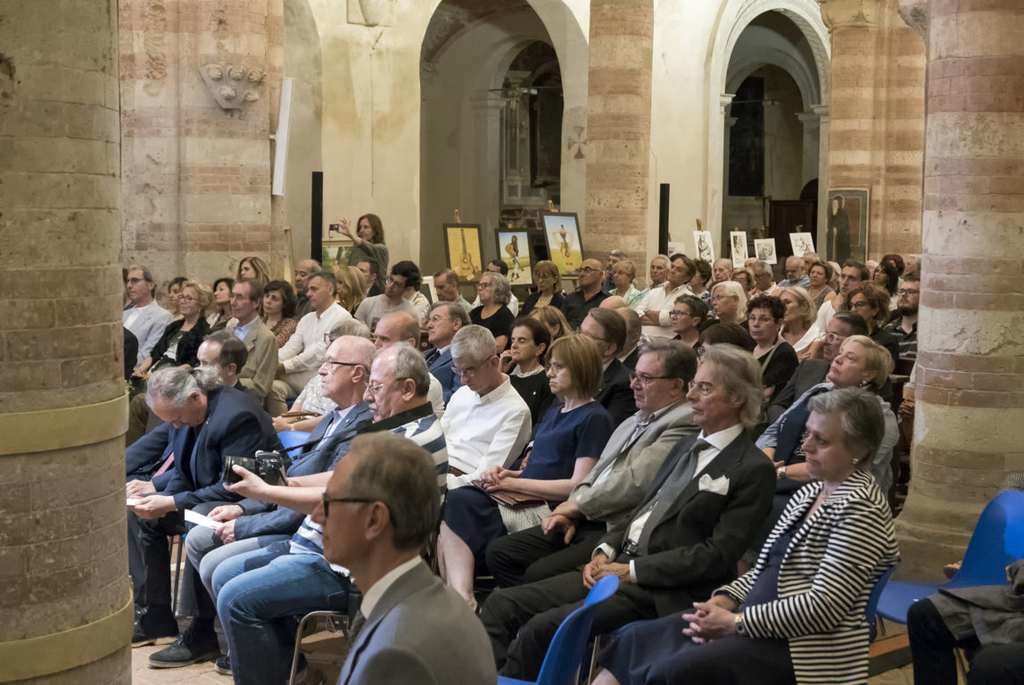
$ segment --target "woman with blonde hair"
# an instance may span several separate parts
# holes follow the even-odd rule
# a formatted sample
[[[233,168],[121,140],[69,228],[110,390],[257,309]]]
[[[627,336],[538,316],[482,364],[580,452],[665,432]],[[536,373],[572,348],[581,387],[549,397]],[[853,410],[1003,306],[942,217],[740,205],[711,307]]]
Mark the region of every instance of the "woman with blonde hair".
[[[612,268],[611,277],[614,287],[610,294],[622,297],[628,308],[635,309],[643,298],[644,293],[635,287],[636,269],[632,261],[625,259],[620,259]]]
[[[364,299],[364,294],[367,290],[366,280],[361,270],[353,266],[335,266],[334,273],[337,283],[336,299],[343,308],[353,314]]]
[[[137,379],[145,379],[154,370],[167,366],[187,365],[194,367],[199,365],[197,353],[202,340],[209,332],[209,326],[203,314],[212,299],[212,291],[204,284],[193,281],[185,281],[181,287],[178,300],[181,317],[168,324],[163,334],[148,356],[135,367],[132,376]]]
[[[540,321],[548,329],[552,342],[559,339],[572,332],[571,326],[562,312],[559,308],[552,306],[541,306],[533,309],[529,316]]]
[[[561,279],[559,269],[553,262],[546,260],[541,260],[533,268],[533,274],[536,290],[527,297],[520,309],[519,316],[529,316],[535,309],[543,307],[551,307],[561,309],[565,297],[561,291]]]
[[[719,322],[724,323],[739,323],[746,319],[747,294],[742,285],[735,281],[721,281],[711,288],[711,306]]]
[[[241,259],[237,269],[236,280],[248,279],[249,280],[257,280],[264,286],[272,280],[270,273],[270,269],[266,262],[257,256],[246,256]]]
[[[781,287],[779,297],[785,306],[781,337],[793,347],[800,361],[815,358],[822,344],[824,337],[823,332],[819,330],[816,324],[816,309],[813,302],[806,289],[798,286]]]

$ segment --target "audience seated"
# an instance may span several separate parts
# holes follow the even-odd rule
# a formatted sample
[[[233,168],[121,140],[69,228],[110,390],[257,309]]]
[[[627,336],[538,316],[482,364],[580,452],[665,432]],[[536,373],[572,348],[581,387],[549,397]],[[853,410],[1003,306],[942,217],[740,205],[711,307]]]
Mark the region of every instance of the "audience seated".
[[[363,295],[363,299],[377,296],[384,293],[384,286],[377,284],[380,282],[387,282],[381,278],[379,269],[376,263],[366,259],[360,259],[354,262],[356,267],[363,275],[365,289]]]
[[[455,594],[445,588],[418,556],[428,542],[438,516],[438,502],[432,484],[432,471],[423,450],[409,441],[384,434],[357,438],[348,457],[338,465],[313,516],[323,528],[325,555],[331,562],[347,567],[363,596],[339,682],[348,685],[381,685],[387,683],[493,685],[496,678],[485,635],[476,617]]]
[[[224,329],[231,318],[231,295],[235,280],[230,277],[222,277],[215,280],[212,285],[213,297],[206,311],[206,318],[210,332],[216,332]]]
[[[211,298],[208,288],[194,281],[183,281],[176,298],[180,317],[166,325],[162,334],[147,356],[137,365],[133,372],[133,378],[144,381],[150,372],[169,366],[198,366],[196,354],[200,344],[210,330],[203,313]]]
[[[611,267],[611,277],[614,288],[609,290],[609,295],[616,295],[624,299],[627,307],[633,308],[638,306],[643,298],[643,293],[635,287],[636,269],[635,265],[629,259],[621,259]]]
[[[361,270],[353,266],[337,265],[333,270],[337,283],[336,300],[341,307],[354,316],[365,296],[366,290],[366,277]]]
[[[487,328],[492,334],[496,342],[497,354],[502,353],[507,347],[512,325],[515,317],[507,305],[511,295],[511,289],[506,278],[499,273],[485,272],[478,281],[478,306],[471,310],[469,316],[472,323]]]
[[[542,260],[533,265],[533,274],[535,289],[526,299],[523,303],[519,315],[523,317],[530,316],[535,309],[549,306],[560,310],[564,304],[564,296],[561,285],[561,276],[557,266],[549,260]]]
[[[182,513],[186,508],[207,512],[218,504],[239,499],[225,489],[221,481],[224,457],[230,455],[250,456],[258,449],[280,449],[280,444],[267,416],[250,394],[223,386],[218,373],[214,369],[173,367],[151,375],[145,395],[154,414],[170,426],[161,432],[174,456],[173,467],[150,481],[132,480],[126,484],[127,497],[139,499],[129,506],[128,523],[129,568],[133,583],[136,616],[133,644],[148,644],[159,638],[178,634],[170,593],[170,554],[167,537],[184,531]],[[193,601],[196,615],[189,630],[179,637],[179,643],[201,652],[216,640],[213,634],[213,606],[197,592]],[[183,573],[194,574],[196,570],[188,563]]]
[[[573,330],[577,330],[590,310],[597,308],[608,295],[603,289],[604,265],[599,259],[590,258],[584,260],[578,273],[577,290],[565,296],[561,309]]]
[[[579,568],[588,562],[594,548],[603,536],[626,526],[635,507],[639,504],[668,453],[683,439],[698,432],[691,406],[685,398],[698,364],[693,350],[677,341],[656,338],[642,344],[632,385],[638,412],[617,427],[605,445],[595,466],[560,504],[539,525],[495,539],[486,550],[487,566],[501,588],[540,580]]]
[[[797,355],[799,362],[815,358],[819,355],[825,328],[819,329],[816,319],[816,309],[813,301],[806,289],[797,286],[778,288],[778,296],[785,307],[781,337],[792,346]]]
[[[704,259],[695,259],[694,264],[695,270],[692,278],[688,284],[693,296],[699,299],[706,305],[710,303],[710,290],[708,286],[711,282],[712,278],[712,265]]]
[[[948,588],[912,604],[908,613],[907,627],[913,660],[914,685],[956,685],[958,681],[954,650],[963,649],[970,655],[970,666],[966,679],[967,685],[1020,685],[1024,680],[1024,560],[1017,560],[1007,568],[1008,586],[1000,585]]]
[[[552,342],[560,338],[573,332],[565,316],[560,309],[553,306],[540,306],[533,309],[529,316],[540,321],[545,325],[549,332]]]
[[[745,433],[756,422],[761,406],[760,368],[749,353],[729,346],[709,346],[688,395],[701,433],[698,438],[684,440],[671,452],[627,524],[606,536],[585,568],[514,588],[496,590],[483,606],[481,617],[489,634],[500,673],[513,678],[535,679],[549,642],[561,621],[584,599],[590,586],[605,575],[617,575],[623,585],[614,596],[594,609],[594,632],[605,633],[632,621],[674,614],[709,596],[715,588],[736,577],[737,562],[770,507],[773,475],[770,463]]]
[[[235,281],[246,279],[258,281],[263,287],[272,280],[270,276],[270,268],[264,260],[256,256],[245,256],[239,262],[236,274]]]
[[[779,336],[786,307],[779,298],[768,296],[759,296],[749,301],[747,321],[750,335],[756,344],[753,354],[762,368],[762,383],[764,387],[766,405],[790,380],[798,364],[797,355],[792,346]]]
[[[405,312],[411,314],[419,324],[419,314],[406,297],[406,293],[418,292],[421,282],[421,272],[415,263],[406,260],[395,263],[384,285],[383,293],[363,299],[356,311],[355,317],[375,331],[381,318],[390,313]]]
[[[126,292],[130,304],[123,311],[123,326],[132,332],[138,342],[138,357],[133,363],[133,368],[148,358],[152,350],[162,335],[164,330],[174,317],[154,300],[155,281],[149,270],[142,266],[134,265],[128,267],[126,277]]]
[[[826,331],[827,323],[841,307],[847,294],[852,290],[869,281],[869,273],[867,267],[857,260],[847,259],[838,272],[839,288],[838,294],[830,301],[825,301],[818,310],[816,324],[819,331]]]
[[[529,317],[520,317],[513,325],[510,347],[500,357],[502,371],[508,375],[513,386],[530,409],[531,425],[536,426],[546,413],[554,398],[550,390],[549,381],[544,364],[551,342],[549,330],[537,319]]]
[[[867,283],[851,290],[844,296],[844,309],[858,313],[863,317],[868,325],[870,338],[888,350],[894,363],[899,359],[899,345],[897,337],[885,330],[884,326],[889,318],[889,296],[886,290],[871,283]]]
[[[461,306],[467,314],[473,309],[473,305],[463,297],[460,291],[460,283],[458,275],[452,269],[444,269],[434,274],[434,286],[438,302],[455,303]],[[536,265],[534,268],[534,274],[536,274]]]
[[[755,297],[759,295],[764,295],[779,296],[778,287],[774,280],[774,275],[771,266],[763,261],[758,260],[753,264],[752,269],[754,276],[754,288],[749,297]]]
[[[306,287],[309,276],[320,271],[322,267],[318,261],[311,259],[303,259],[295,267],[294,271],[293,282],[297,300],[296,305],[295,317],[298,321],[312,310],[308,299],[306,295]]]
[[[651,260],[648,273],[649,281],[647,289],[649,291],[654,288],[662,286],[666,281],[669,269],[671,265],[669,256],[660,254],[654,256]]]
[[[285,346],[297,329],[297,321],[295,317],[295,311],[297,303],[294,290],[288,282],[281,280],[273,280],[266,284],[263,292],[261,317],[274,336],[276,344],[279,349]]]
[[[378,350],[399,343],[404,343],[417,350],[419,349],[420,329],[416,315],[409,312],[393,311],[380,318],[374,331],[374,342]],[[435,415],[439,417],[443,415],[445,408],[442,385],[433,375],[428,372],[428,396]]]
[[[683,343],[695,349],[701,340],[701,332],[708,319],[709,310],[707,304],[699,297],[692,295],[680,295],[676,300],[670,313],[671,329],[675,334],[672,339]]]
[[[727,280],[715,284],[711,289],[711,308],[718,323],[736,323],[742,325],[746,323],[747,301],[747,294],[741,285],[735,281]]]
[[[181,290],[181,286],[188,280],[183,276],[175,276],[165,283],[164,307],[169,311],[174,319],[180,318],[179,304],[178,300]]]
[[[721,257],[713,261],[712,268],[712,276],[711,287],[725,281],[730,279],[733,268],[732,260],[727,257]]]
[[[201,345],[197,354],[200,366],[213,369],[217,371],[224,386],[234,388],[241,391],[247,390],[240,380],[240,373],[248,360],[248,351],[244,343],[227,331],[223,330],[207,336]]]
[[[851,685],[867,682],[869,633],[864,610],[871,592],[881,576],[899,561],[894,529],[886,499],[867,471],[882,431],[882,418],[874,396],[853,387],[813,398],[805,446],[815,481],[799,490],[772,531],[753,568],[737,580],[714,591],[709,601],[695,602],[692,608],[654,621],[637,622],[616,632],[597,661],[605,670],[596,678],[594,685],[752,682],[771,684],[818,682]]]
[[[613,430],[606,410],[594,400],[601,378],[601,360],[596,346],[583,336],[575,335],[563,338],[552,345],[548,372],[552,391],[559,401],[535,428],[532,448],[523,466],[513,464],[529,437],[528,413],[502,423],[486,421],[487,414],[480,415],[479,399],[467,393],[474,381],[480,384],[501,379],[525,410],[525,404],[493,363],[487,362],[487,376],[480,370],[465,378],[467,386],[459,391],[452,403],[461,405],[458,414],[446,414],[444,421],[451,448],[450,459],[456,464],[455,440],[458,433],[468,432],[463,424],[478,424],[471,432],[481,434],[496,425],[510,428],[518,423],[520,428],[511,452],[504,449],[508,439],[502,442],[500,453],[487,443],[487,434],[475,440],[486,449],[464,476],[449,477],[450,489],[445,505],[438,547],[441,574],[448,584],[474,607],[473,582],[476,565],[483,566],[486,545],[497,537],[536,525],[586,476]],[[456,360],[461,369],[465,358],[479,367],[489,338],[474,340],[467,335],[473,331],[471,327],[456,337]],[[461,411],[462,400],[474,399],[478,407],[474,413]],[[460,354],[461,337],[465,338],[466,354]],[[487,387],[473,390],[483,394]]]
[[[786,278],[778,284],[780,288],[799,287],[806,289],[810,286],[810,279],[806,272],[806,265],[804,261],[801,257],[791,256],[786,258],[784,265],[784,269]]]
[[[693,279],[696,268],[693,261],[681,254],[674,254],[671,258],[665,281],[659,286],[650,288],[636,310],[643,324],[643,335],[647,337],[673,337],[674,333],[671,327],[671,313],[678,298],[683,295],[693,295],[688,283]]]
[[[896,364],[896,372],[903,375],[908,374],[916,361],[917,355],[917,335],[918,313],[920,297],[920,275],[915,272],[908,272],[903,275],[898,291],[897,307],[884,330],[889,334],[895,337],[899,347],[899,354]]]
[[[613,310],[620,315],[626,325],[626,340],[622,350],[617,357],[630,372],[635,368],[639,354],[639,350],[642,334],[642,323],[637,313],[629,307],[618,307]]]
[[[232,292],[231,307],[233,318],[227,325],[226,330],[244,343],[249,356],[239,375],[240,383],[261,402],[266,398],[271,405],[268,395],[271,391],[278,365],[278,350],[274,336],[259,316],[259,305],[262,299],[262,286],[258,281],[241,279],[234,284]],[[273,406],[270,414],[281,413],[273,411]]]
[[[625,342],[626,330],[624,321],[616,312],[597,308],[590,311],[580,328],[580,333],[594,341],[601,356],[603,369],[600,387],[594,398],[605,407],[611,419],[613,429],[636,411],[633,394],[630,388],[630,370],[617,359]]]
[[[825,301],[831,301],[836,294],[830,285],[833,276],[831,267],[826,262],[820,261],[816,261],[809,267],[808,274],[810,283],[806,290],[812,302],[815,318],[818,310]]]
[[[508,266],[502,259],[494,259],[489,261],[485,267],[485,273],[499,274],[508,281]],[[508,294],[509,300],[506,305],[514,318],[518,316],[520,311],[520,302],[510,288]],[[478,291],[478,294],[471,306],[471,310],[481,306],[482,302]]]
[[[306,291],[312,310],[300,320],[295,332],[280,350],[278,373],[283,379],[274,382],[275,399],[283,402],[286,397],[300,393],[308,381],[314,376],[324,357],[327,335],[338,323],[352,317],[335,300],[337,285],[333,274],[321,271],[308,277]]]
[[[453,336],[463,327],[469,325],[470,319],[464,308],[457,302],[439,302],[432,307],[427,324],[427,339],[432,347],[424,354],[430,372],[441,384],[445,405],[449,402],[452,395],[460,384],[460,379],[454,370],[450,346]]]
[[[738,323],[724,323],[713,321],[701,332],[701,341],[695,349],[699,359],[703,357],[704,351],[707,347],[718,344],[725,344],[734,345],[750,352],[754,350],[755,344],[748,331]]]

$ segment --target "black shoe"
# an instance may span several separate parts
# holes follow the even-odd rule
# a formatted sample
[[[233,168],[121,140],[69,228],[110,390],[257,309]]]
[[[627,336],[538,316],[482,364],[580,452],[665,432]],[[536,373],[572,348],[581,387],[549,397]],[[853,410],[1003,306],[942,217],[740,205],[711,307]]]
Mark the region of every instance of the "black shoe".
[[[137,612],[135,619],[131,646],[136,647],[154,644],[158,641],[176,637],[178,633],[177,623],[172,614],[162,615],[158,612],[149,612],[144,610]]]
[[[215,669],[218,674],[229,676],[232,674],[231,668],[230,655],[222,655],[215,660]]]
[[[220,651],[216,636],[211,626],[197,627],[191,624],[177,639],[172,645],[149,656],[149,668],[178,668],[213,659],[219,655]]]

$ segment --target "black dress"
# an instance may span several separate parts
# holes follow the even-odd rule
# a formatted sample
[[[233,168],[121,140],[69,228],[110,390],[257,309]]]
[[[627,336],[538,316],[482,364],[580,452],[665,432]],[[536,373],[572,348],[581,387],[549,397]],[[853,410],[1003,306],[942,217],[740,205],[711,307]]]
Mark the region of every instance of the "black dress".
[[[522,303],[519,312],[519,317],[527,317],[537,305],[537,303],[541,295],[540,291],[533,291]],[[563,308],[564,296],[562,292],[555,292],[547,306],[555,307],[560,310]]]
[[[489,330],[496,339],[500,336],[505,336],[506,340],[506,347],[511,336],[513,322],[515,318],[506,305],[502,305],[494,314],[487,318],[482,317],[483,306],[482,305],[473,309],[470,313],[470,319],[473,324],[481,325]]]
[[[554,397],[550,390],[549,381],[546,372],[542,369],[536,373],[522,377],[513,373],[508,374],[512,385],[520,395],[530,409],[533,427],[537,425],[543,417],[546,411],[551,405]]]
[[[654,620],[635,622],[616,631],[599,657],[598,665],[609,670],[622,685],[670,685],[674,684],[737,685],[756,682],[760,685],[791,685],[795,678],[787,639],[758,639],[737,635],[714,640],[702,645],[694,642],[681,631],[688,626],[680,612]],[[778,537],[768,554],[765,567],[755,581],[743,606],[753,606],[778,600],[778,580],[782,561],[792,541],[793,536],[806,519],[801,518],[787,531]]]
[[[772,399],[776,396],[789,381],[799,364],[798,357],[792,345],[785,341],[780,341],[772,350],[757,359],[762,368],[762,381],[764,388],[773,388]]]

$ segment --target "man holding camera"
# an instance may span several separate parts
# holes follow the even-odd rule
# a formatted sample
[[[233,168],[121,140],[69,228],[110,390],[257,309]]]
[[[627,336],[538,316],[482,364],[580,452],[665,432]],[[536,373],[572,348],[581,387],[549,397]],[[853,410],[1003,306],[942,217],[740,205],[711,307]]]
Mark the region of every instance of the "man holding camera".
[[[258,450],[275,450],[282,448],[269,418],[249,393],[223,386],[219,373],[209,367],[175,367],[154,372],[147,385],[146,400],[154,414],[168,424],[167,439],[174,466],[155,475],[152,481],[132,480],[126,484],[126,493],[131,503],[128,524],[129,569],[133,580],[136,614],[133,645],[151,644],[160,638],[179,635],[170,595],[170,553],[167,538],[184,531],[182,512],[187,509],[209,510],[217,503],[238,500],[238,496],[227,491],[221,481],[225,456],[252,456]],[[179,641],[185,643],[215,639],[213,632],[214,608],[209,598],[196,593],[196,619]],[[188,563],[184,573],[194,575],[195,569]]]

